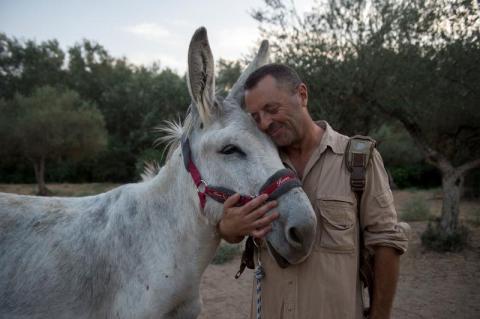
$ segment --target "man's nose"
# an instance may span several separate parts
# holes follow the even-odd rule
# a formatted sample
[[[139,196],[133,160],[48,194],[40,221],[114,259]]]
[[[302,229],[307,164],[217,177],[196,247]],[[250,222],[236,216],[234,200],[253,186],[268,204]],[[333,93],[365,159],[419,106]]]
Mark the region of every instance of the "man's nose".
[[[265,132],[268,128],[272,122],[272,121],[271,117],[267,114],[263,113],[264,114],[260,114],[260,125],[259,125],[261,130]]]

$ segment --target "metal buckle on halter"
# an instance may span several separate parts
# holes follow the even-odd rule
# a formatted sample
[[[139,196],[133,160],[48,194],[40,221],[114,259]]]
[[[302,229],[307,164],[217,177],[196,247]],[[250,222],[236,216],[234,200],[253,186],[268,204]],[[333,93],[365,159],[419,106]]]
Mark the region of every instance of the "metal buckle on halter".
[[[205,193],[206,190],[208,186],[207,182],[202,179],[201,179],[199,184],[197,186],[197,191],[200,193]],[[203,183],[203,187],[202,185]]]

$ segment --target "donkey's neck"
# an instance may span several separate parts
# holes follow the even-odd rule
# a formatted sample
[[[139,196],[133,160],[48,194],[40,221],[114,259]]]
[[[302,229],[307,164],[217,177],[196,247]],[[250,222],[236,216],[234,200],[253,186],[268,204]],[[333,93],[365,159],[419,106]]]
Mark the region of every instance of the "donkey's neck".
[[[147,186],[148,198],[152,198],[155,202],[160,203],[167,208],[168,206],[168,210],[160,214],[161,216],[168,215],[178,220],[179,223],[184,223],[191,224],[191,220],[196,220],[201,214],[198,202],[198,196],[196,192],[195,186],[190,175],[184,166],[180,150],[178,148],[172,155],[169,161],[161,168],[159,172],[151,181],[145,182],[145,186]]]
[[[181,243],[181,247],[185,250],[182,253],[195,259],[195,264],[200,265],[199,271],[203,272],[206,267],[209,263],[214,254],[219,242],[219,238],[215,231],[215,224],[204,216],[200,209],[198,195],[194,184],[189,172],[185,169],[180,149],[177,149],[166,164],[160,171],[155,178],[146,183],[148,196],[145,198],[151,198],[155,206],[162,207],[162,211],[154,213],[161,223],[167,223],[177,230],[174,236]]]

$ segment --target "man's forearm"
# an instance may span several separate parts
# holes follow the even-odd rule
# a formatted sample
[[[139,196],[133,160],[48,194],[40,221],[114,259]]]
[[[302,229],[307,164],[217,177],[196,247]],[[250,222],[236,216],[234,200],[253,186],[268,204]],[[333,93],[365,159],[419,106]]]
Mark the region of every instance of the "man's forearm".
[[[390,318],[390,315],[393,303],[399,272],[399,253],[393,248],[389,247],[377,246],[375,248],[374,279],[374,284],[373,301],[371,309],[371,314],[370,318],[375,319],[385,319]]]

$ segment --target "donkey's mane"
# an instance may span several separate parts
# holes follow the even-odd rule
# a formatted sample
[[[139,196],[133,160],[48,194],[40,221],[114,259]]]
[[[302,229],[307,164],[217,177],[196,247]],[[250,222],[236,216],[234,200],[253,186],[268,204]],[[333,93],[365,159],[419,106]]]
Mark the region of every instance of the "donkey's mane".
[[[157,138],[154,144],[157,147],[162,144],[166,145],[167,156],[167,160],[169,160],[174,150],[178,147],[182,137],[185,134],[189,134],[193,129],[193,124],[191,112],[189,112],[185,119],[183,124],[180,119],[176,120],[169,120],[165,121],[154,129],[163,135]]]
[[[182,124],[181,119],[168,121],[170,120],[165,121],[160,125],[155,128],[155,131],[160,133],[163,135],[155,140],[154,145],[157,146],[162,144],[166,145],[167,156],[166,158],[167,162],[171,157],[173,153],[179,145],[183,136],[189,136],[193,130],[195,126],[207,121],[204,114],[199,114],[197,110],[191,106],[190,107],[183,123]],[[223,100],[217,96],[216,96],[212,104],[213,105],[217,103],[222,104]],[[213,109],[212,105],[208,109]]]
[[[157,147],[163,144],[167,145],[162,153],[162,158],[166,151],[167,153],[166,161],[168,161],[172,156],[175,150],[179,147],[183,134],[189,135],[192,131],[194,126],[193,114],[190,108],[182,124],[181,119],[175,120],[167,120],[153,129],[162,135],[154,141],[154,146]],[[161,168],[160,164],[155,160],[145,162],[143,171],[141,174],[142,181],[147,181],[153,179],[159,172]]]
[[[174,152],[179,146],[183,136],[189,136],[199,121],[205,121],[206,114],[199,114],[198,111],[190,106],[184,121],[182,122],[180,118],[177,120],[167,120],[155,128],[155,131],[162,135],[154,141],[154,146],[157,147],[163,144],[167,146],[162,153],[162,158],[165,152],[167,152],[166,161],[168,161],[172,156]],[[155,160],[144,163],[144,169],[141,175],[142,180],[145,181],[152,179],[157,175],[161,167]],[[223,103],[222,99],[216,96],[212,103]]]

